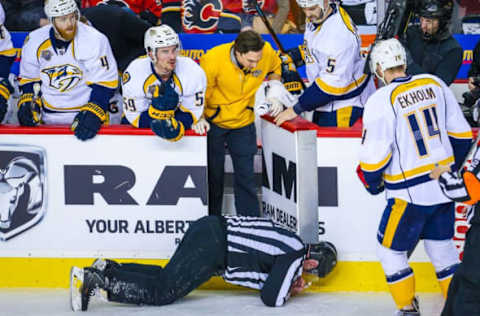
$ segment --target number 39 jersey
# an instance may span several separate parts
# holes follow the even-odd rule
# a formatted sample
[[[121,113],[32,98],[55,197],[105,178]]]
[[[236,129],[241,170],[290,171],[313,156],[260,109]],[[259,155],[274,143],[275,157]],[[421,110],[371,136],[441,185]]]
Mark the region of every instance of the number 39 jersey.
[[[122,82],[124,113],[130,124],[136,127],[145,128],[150,126],[140,126],[140,117],[143,112],[148,111],[151,101],[152,96],[151,92],[154,85],[160,85],[160,82],[153,70],[151,59],[146,56],[141,56],[130,63],[123,75]],[[192,113],[193,117],[193,124],[200,118],[203,112],[204,104],[204,97],[206,86],[206,77],[202,68],[194,61],[188,57],[178,56],[173,74],[173,81],[175,86],[175,90],[179,96],[179,107],[180,111]]]
[[[89,102],[92,89],[90,85],[98,85],[110,89],[116,89],[118,85],[118,72],[116,63],[107,37],[93,28],[78,21],[75,36],[66,48],[58,49],[52,42],[52,26],[48,25],[31,32],[22,49],[20,68],[20,85],[41,81],[41,94],[44,111],[42,118],[46,124],[70,124],[82,106]]]
[[[442,193],[437,181],[433,181],[429,176],[430,171],[437,165],[453,165],[455,161],[453,146],[459,141],[468,144],[472,137],[472,132],[453,94],[441,79],[431,75],[424,74],[411,77],[398,78],[388,85],[378,90],[368,99],[363,116],[363,134],[360,155],[360,165],[367,178],[374,178],[383,177],[387,198],[398,198],[419,205],[431,205],[443,203],[450,201]]]

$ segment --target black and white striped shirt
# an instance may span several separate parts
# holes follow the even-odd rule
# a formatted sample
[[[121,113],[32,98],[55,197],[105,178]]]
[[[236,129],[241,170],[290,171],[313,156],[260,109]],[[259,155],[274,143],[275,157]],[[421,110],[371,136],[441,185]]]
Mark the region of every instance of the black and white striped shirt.
[[[260,290],[262,301],[269,306],[281,306],[288,300],[292,283],[301,275],[305,253],[305,247],[301,239],[294,233],[274,223],[269,219],[250,217],[237,217],[225,217],[227,229],[227,266],[223,277],[226,282]]]

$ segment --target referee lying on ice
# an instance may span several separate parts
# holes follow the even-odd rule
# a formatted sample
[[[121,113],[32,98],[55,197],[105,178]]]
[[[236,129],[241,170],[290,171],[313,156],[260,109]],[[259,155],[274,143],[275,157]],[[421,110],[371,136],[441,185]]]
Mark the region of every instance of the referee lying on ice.
[[[325,242],[306,246],[297,235],[274,223],[270,219],[251,217],[239,217],[205,216],[191,224],[168,264],[163,268],[159,266],[128,263],[118,263],[112,260],[97,259],[91,267],[81,268],[73,267],[71,271],[71,306],[74,311],[87,310],[90,297],[99,293],[106,293],[108,301],[142,305],[163,305],[172,303],[188,294],[215,275],[221,275],[226,282],[259,290],[262,301],[269,306],[282,306],[291,296],[301,292],[308,286],[301,273],[323,277],[332,270],[336,263],[336,249],[331,243]]]

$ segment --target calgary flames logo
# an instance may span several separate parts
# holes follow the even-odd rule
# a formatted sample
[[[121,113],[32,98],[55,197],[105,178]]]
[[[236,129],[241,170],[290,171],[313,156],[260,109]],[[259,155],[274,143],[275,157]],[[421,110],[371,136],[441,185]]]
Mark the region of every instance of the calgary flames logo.
[[[183,27],[186,32],[214,32],[218,23],[220,15],[223,9],[222,2],[219,0],[185,0],[183,4],[182,17],[182,21]]]
[[[50,80],[50,86],[60,91],[61,92],[65,92],[73,89],[82,79],[82,71],[78,67],[68,64],[64,64],[66,65],[55,66],[48,68],[42,70],[42,72],[48,75]]]

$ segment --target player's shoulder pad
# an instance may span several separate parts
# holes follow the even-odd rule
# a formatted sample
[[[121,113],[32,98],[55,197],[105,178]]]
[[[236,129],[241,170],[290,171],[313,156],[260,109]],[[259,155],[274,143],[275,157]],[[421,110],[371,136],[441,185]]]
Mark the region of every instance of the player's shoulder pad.
[[[24,44],[30,46],[30,47],[39,45],[49,38],[49,33],[52,26],[53,25],[49,24],[35,30],[31,32],[27,35],[28,39]]]
[[[105,42],[109,43],[108,38],[102,33],[93,27],[86,24],[82,22],[78,22],[77,24],[78,28],[78,39],[80,43],[88,43],[88,46],[91,47],[96,44]]]
[[[206,76],[204,71],[195,61],[188,57],[178,56],[177,58],[177,62],[175,70],[176,75],[178,76],[185,88],[190,87],[194,90],[199,84],[206,85]]]
[[[1,3],[0,4],[0,25],[3,25],[5,21],[5,12]]]
[[[390,96],[391,90],[388,86],[384,86],[377,90],[371,95],[369,97],[364,107],[364,119],[369,117],[371,119],[381,116],[383,116],[387,113],[391,113],[393,114],[391,106],[389,103],[390,101]]]
[[[143,84],[143,80],[139,77],[145,76],[151,74],[151,70],[150,66],[151,60],[147,55],[143,55],[138,57],[132,61],[130,63],[126,69],[123,73],[122,80],[122,84],[124,85],[127,83],[134,83]]]

